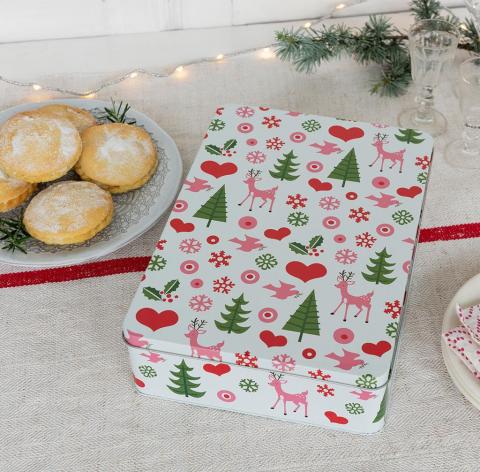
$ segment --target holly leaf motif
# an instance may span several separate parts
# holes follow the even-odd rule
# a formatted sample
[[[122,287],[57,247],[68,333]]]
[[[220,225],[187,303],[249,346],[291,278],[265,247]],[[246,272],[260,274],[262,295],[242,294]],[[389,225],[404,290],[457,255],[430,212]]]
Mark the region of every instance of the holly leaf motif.
[[[180,284],[179,280],[177,278],[166,283],[164,287],[164,293],[167,294],[174,292],[177,290]]]
[[[322,236],[320,235],[316,235],[310,239],[309,244],[310,249],[313,249],[322,245],[324,240]]]
[[[205,150],[210,154],[215,155],[221,155],[222,153],[222,152],[221,148],[215,145],[209,144],[205,146]]]
[[[308,251],[305,245],[302,244],[297,242],[292,242],[294,243],[290,243],[289,246],[290,250],[297,254],[306,255],[308,255]]]
[[[232,139],[225,141],[223,148],[224,150],[228,150],[234,148],[237,144],[237,140],[233,139]]]
[[[159,291],[153,287],[144,287],[143,290],[143,294],[147,299],[157,301],[161,301],[162,297]]]

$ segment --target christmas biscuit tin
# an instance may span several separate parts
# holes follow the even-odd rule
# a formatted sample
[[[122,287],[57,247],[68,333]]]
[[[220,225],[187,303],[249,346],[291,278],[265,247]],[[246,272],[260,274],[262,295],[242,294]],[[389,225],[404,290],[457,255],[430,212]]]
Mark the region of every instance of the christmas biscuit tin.
[[[142,393],[195,404],[328,427],[358,433],[374,433],[383,427],[391,376],[431,160],[433,138],[418,131],[250,106],[229,105],[217,109],[199,152],[180,193],[125,320],[123,334],[128,346],[136,389]]]

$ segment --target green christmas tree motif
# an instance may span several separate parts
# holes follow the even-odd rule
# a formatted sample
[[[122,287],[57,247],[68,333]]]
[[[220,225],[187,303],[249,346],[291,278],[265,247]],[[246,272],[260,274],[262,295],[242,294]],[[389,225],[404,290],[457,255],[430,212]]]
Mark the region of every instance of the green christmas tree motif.
[[[304,334],[319,335],[320,333],[318,317],[318,312],[315,295],[313,290],[305,299],[291,316],[282,329],[299,333],[298,342],[301,342]]]
[[[379,252],[375,253],[378,258],[369,258],[371,265],[367,265],[367,268],[370,273],[362,272],[364,279],[370,282],[377,284],[383,284],[387,285],[392,283],[397,279],[386,277],[393,272],[393,269],[389,269],[395,265],[393,262],[388,262],[388,260],[391,256],[387,251],[385,247],[384,249]]]
[[[421,135],[421,132],[417,131],[413,129],[400,129],[399,134],[395,134],[395,138],[396,137],[398,141],[404,142],[408,144],[412,143],[414,144],[418,144],[424,141],[425,140],[418,137]]]
[[[207,227],[209,227],[212,221],[225,222],[227,221],[227,211],[226,202],[225,187],[224,185],[214,193],[200,208],[193,216],[198,218],[202,218],[207,220]]]
[[[226,313],[219,313],[224,321],[224,322],[215,320],[215,324],[218,329],[229,333],[241,334],[247,331],[251,326],[241,326],[241,324],[247,321],[248,317],[244,316],[249,314],[251,312],[244,307],[249,303],[244,298],[243,292],[239,297],[232,299],[233,305],[225,305]]]
[[[356,182],[360,182],[360,178],[357,160],[354,148],[352,148],[347,154],[332,171],[328,176],[328,178],[336,179],[342,181],[342,187],[346,186],[345,185],[346,181]]]
[[[193,369],[186,364],[183,359],[180,364],[174,366],[179,370],[175,371],[170,371],[170,374],[174,377],[169,379],[175,386],[167,385],[167,386],[171,391],[179,395],[183,395],[187,397],[201,398],[206,392],[199,392],[194,390],[200,386],[200,384],[195,382],[201,377],[195,377],[189,374]]]
[[[269,172],[271,176],[277,179],[291,181],[298,179],[298,175],[293,175],[297,170],[299,163],[294,161],[298,158],[293,154],[293,150],[288,153],[283,155],[283,159],[279,158],[274,166],[275,170],[270,170]]]
[[[379,410],[377,413],[376,417],[374,418],[373,423],[374,423],[378,422],[384,418],[386,410],[387,398],[387,391],[385,391],[385,392],[380,405]]]

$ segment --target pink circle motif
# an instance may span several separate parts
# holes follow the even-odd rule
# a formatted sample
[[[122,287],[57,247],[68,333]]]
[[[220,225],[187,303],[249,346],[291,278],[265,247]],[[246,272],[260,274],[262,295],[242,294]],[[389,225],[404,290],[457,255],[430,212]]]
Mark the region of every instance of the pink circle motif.
[[[316,350],[312,348],[305,348],[302,352],[303,357],[307,359],[312,359],[316,357]]]
[[[402,266],[402,270],[403,269],[405,273],[409,273],[410,269],[410,265],[411,261],[409,259],[407,262],[406,260]]]
[[[240,277],[243,282],[247,284],[253,284],[259,281],[260,276],[258,272],[252,269],[243,272]]]
[[[269,323],[273,322],[277,319],[278,315],[278,313],[275,309],[271,308],[264,308],[258,312],[258,317],[262,322]]]
[[[295,132],[290,134],[290,140],[296,143],[300,143],[306,140],[306,136],[304,133],[300,132]]]
[[[237,126],[237,130],[241,133],[250,133],[253,129],[253,125],[249,123],[241,123]]]
[[[377,188],[383,189],[389,187],[390,183],[389,179],[385,177],[381,176],[377,177],[375,177],[372,181],[372,185]]]
[[[192,260],[186,260],[180,265],[180,269],[183,274],[189,275],[194,273],[198,271],[199,267],[199,265],[196,261]]]
[[[217,398],[222,401],[230,403],[230,402],[234,402],[236,399],[236,397],[234,393],[228,390],[219,390],[217,393]]]
[[[395,231],[393,226],[389,224],[381,224],[377,226],[376,231],[380,236],[388,237],[392,235],[393,235],[394,231]]]
[[[334,241],[337,243],[341,244],[346,242],[346,236],[342,234],[337,234],[336,236],[335,234]]]
[[[219,238],[217,235],[211,235],[207,237],[206,240],[208,244],[212,244],[213,245],[218,243],[220,239]]]
[[[174,205],[172,209],[172,211],[177,212],[182,212],[188,209],[188,202],[184,200],[177,200]]]
[[[245,217],[241,217],[238,221],[239,226],[243,229],[247,229],[246,230],[254,228],[257,226],[257,219],[253,217],[249,216],[243,216]]]
[[[338,330],[337,328],[333,334],[333,337],[335,341],[341,344],[346,344],[351,343],[354,339],[354,332],[351,330],[347,328],[339,328]]]
[[[324,166],[323,165],[320,161],[311,161],[306,165],[307,170],[313,173],[321,172],[322,171]]]
[[[201,279],[195,278],[197,279],[193,279],[190,284],[192,288],[201,288],[203,285],[203,281]]]
[[[257,139],[253,138],[249,138],[246,142],[247,145],[252,146],[256,146],[258,143]]]
[[[322,222],[324,227],[328,229],[335,229],[339,227],[340,226],[340,222],[339,218],[333,216],[329,216],[325,218],[324,218]]]

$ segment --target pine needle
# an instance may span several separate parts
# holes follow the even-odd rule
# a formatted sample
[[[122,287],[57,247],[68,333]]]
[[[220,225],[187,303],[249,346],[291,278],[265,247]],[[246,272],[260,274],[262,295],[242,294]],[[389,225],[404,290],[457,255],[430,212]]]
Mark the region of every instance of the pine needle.
[[[115,101],[111,98],[111,107],[104,107],[104,113],[99,117],[113,123],[118,123],[135,124],[137,120],[127,118],[127,113],[131,107],[128,103],[124,104],[122,100],[117,106]]]
[[[13,252],[17,250],[25,254],[27,253],[25,246],[25,244],[31,237],[26,230],[23,224],[23,212],[16,218],[0,218],[0,240],[3,244],[2,249]]]

